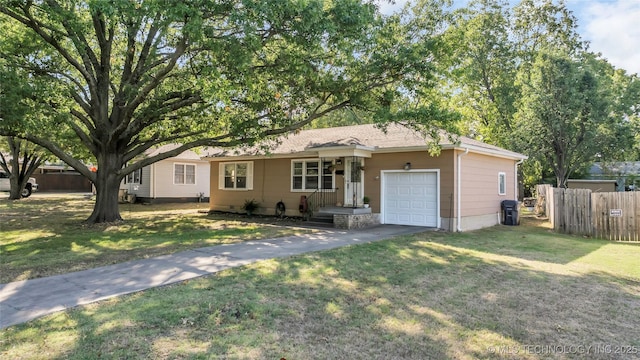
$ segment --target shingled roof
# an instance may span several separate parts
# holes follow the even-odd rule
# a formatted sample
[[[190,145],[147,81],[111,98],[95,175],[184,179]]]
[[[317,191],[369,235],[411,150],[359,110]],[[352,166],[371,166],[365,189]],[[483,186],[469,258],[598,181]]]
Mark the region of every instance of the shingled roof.
[[[233,149],[220,149],[209,152],[209,157],[241,157],[254,156],[299,154],[312,153],[325,147],[356,146],[370,148],[375,152],[382,151],[386,152],[407,150],[408,148],[415,150],[422,148],[428,149],[431,139],[417,131],[400,125],[389,125],[385,131],[372,124],[304,130],[284,136],[271,143],[265,143],[257,147]],[[475,140],[465,137],[459,137],[457,143],[451,143],[445,133],[441,133],[440,143],[443,149],[460,148],[472,148],[476,151],[489,153],[523,160],[526,156]]]

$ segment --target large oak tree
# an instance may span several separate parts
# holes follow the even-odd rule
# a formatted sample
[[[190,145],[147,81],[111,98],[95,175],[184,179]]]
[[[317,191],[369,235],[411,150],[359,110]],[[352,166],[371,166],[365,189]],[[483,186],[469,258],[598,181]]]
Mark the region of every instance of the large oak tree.
[[[23,81],[40,81],[49,87],[36,101],[56,111],[59,117],[29,118],[7,116],[0,120],[0,134],[18,136],[44,147],[96,184],[97,196],[94,210],[87,222],[120,221],[117,198],[119,184],[125,176],[135,170],[195,147],[229,147],[248,145],[295,130],[333,111],[349,107],[375,111],[377,119],[394,119],[389,113],[399,108],[392,105],[403,94],[409,94],[416,80],[428,79],[434,43],[420,40],[435,35],[439,30],[438,19],[423,25],[419,32],[408,29],[399,18],[381,17],[374,4],[353,0],[328,1],[246,0],[198,0],[178,1],[159,0],[0,1],[0,24],[3,34],[1,57],[9,66],[26,73]],[[74,155],[79,149],[87,149],[98,166],[97,172],[92,172]],[[175,149],[144,158],[146,150],[166,143],[180,143]]]

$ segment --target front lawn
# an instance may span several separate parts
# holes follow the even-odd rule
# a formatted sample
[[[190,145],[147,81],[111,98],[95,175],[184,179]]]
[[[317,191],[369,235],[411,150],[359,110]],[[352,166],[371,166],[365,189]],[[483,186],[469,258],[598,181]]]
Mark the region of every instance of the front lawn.
[[[279,237],[312,231],[308,229],[278,226],[255,222],[239,217],[232,221],[228,217],[208,215],[197,211],[207,211],[208,203],[198,203],[145,205],[139,204],[122,204],[120,211],[126,222],[122,224],[87,226],[82,223],[91,213],[94,201],[81,196],[41,197],[36,195],[19,201],[0,200],[0,283],[36,278],[112,264],[137,259],[162,255],[189,249],[263,238]]]
[[[499,227],[461,234],[431,232],[277,260],[265,261],[166,287],[158,288],[63,312],[4,330],[0,351],[3,358],[52,359],[126,358],[135,359],[491,359],[583,358],[604,359],[640,359],[640,245],[622,244],[555,234],[546,228],[524,225],[516,227]]]

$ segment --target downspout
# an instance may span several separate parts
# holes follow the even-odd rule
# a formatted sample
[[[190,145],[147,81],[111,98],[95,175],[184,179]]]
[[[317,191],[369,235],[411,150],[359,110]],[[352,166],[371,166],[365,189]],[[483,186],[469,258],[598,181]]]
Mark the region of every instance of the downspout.
[[[150,178],[150,197],[153,199],[157,198],[156,197],[156,165],[155,163],[151,165]]]
[[[524,159],[522,159],[515,163],[514,168],[514,177],[515,181],[514,188],[515,200],[518,201],[518,194],[519,190],[518,181],[518,165],[522,164],[524,161]]]
[[[461,157],[468,154],[470,148],[465,148],[465,152],[457,155],[457,222],[456,226],[457,232],[462,232],[461,225]]]

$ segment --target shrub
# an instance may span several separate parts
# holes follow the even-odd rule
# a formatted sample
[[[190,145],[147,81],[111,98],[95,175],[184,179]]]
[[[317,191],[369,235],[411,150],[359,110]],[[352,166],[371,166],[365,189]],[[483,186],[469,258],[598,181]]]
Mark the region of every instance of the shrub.
[[[254,211],[258,209],[261,205],[254,199],[246,199],[242,207],[243,210],[246,211],[247,215],[252,215]]]

